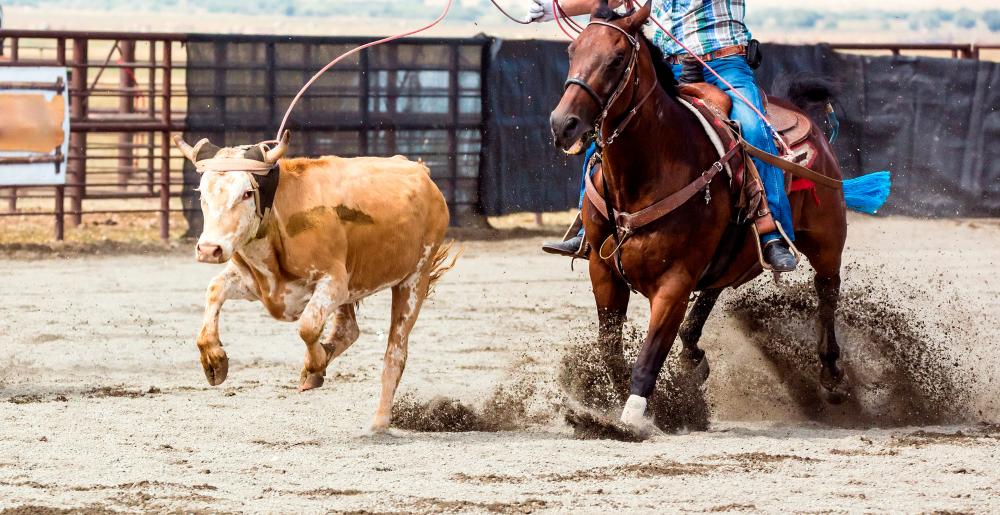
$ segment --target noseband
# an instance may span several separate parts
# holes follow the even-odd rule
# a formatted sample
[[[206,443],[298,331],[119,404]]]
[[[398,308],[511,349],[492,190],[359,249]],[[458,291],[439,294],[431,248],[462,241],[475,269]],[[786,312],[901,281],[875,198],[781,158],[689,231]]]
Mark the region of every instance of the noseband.
[[[564,93],[571,86],[577,86],[584,90],[595,102],[601,110],[601,115],[593,122],[598,134],[596,141],[599,148],[604,148],[615,140],[636,114],[639,109],[655,90],[658,85],[655,81],[650,89],[612,133],[608,138],[604,138],[603,131],[603,124],[607,117],[610,109],[623,93],[628,85],[630,77],[636,72],[640,47],[640,40],[630,34],[622,28],[610,23],[601,21],[592,21],[587,25],[599,25],[611,28],[623,34],[627,39],[632,50],[627,67],[623,72],[618,84],[606,101],[601,98],[593,88],[585,80],[575,77],[569,78],[564,85]],[[636,76],[634,87],[638,87],[640,79]]]

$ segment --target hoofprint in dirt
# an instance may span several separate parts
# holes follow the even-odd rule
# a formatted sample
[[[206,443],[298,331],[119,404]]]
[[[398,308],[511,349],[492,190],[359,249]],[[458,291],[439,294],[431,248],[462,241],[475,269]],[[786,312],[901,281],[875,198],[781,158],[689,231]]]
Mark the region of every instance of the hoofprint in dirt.
[[[703,338],[713,368],[703,397],[711,413],[708,430],[661,435],[641,443],[575,439],[560,410],[565,397],[556,379],[567,350],[593,339],[593,305],[585,272],[536,251],[540,238],[466,243],[467,252],[427,304],[412,336],[410,358],[403,379],[399,426],[439,430],[453,423],[495,432],[424,432],[399,430],[375,437],[364,432],[378,394],[378,375],[385,346],[387,295],[375,297],[360,309],[361,340],[331,366],[324,388],[300,395],[296,390],[302,352],[295,325],[275,322],[256,303],[232,302],[223,310],[221,337],[232,359],[229,381],[217,389],[205,385],[194,344],[206,282],[218,269],[179,255],[3,261],[0,335],[0,509],[51,506],[120,511],[221,511],[294,512],[326,510],[508,512],[624,509],[642,511],[989,511],[1000,492],[1000,472],[995,465],[1000,442],[998,398],[1000,361],[991,337],[998,331],[1000,222],[851,218],[844,288],[855,293],[856,306],[889,306],[877,316],[901,316],[934,344],[921,350],[931,381],[946,380],[961,411],[931,425],[867,429],[896,419],[817,417],[804,386],[812,370],[790,374],[778,366],[799,359],[773,346],[807,331],[806,322],[764,320],[750,327],[746,306],[759,316],[777,292],[763,279],[750,285],[757,298],[727,292],[728,307],[711,317]],[[915,390],[924,376],[910,373],[902,382],[890,373],[906,352],[872,346],[881,340],[856,327],[866,320],[845,320],[845,353],[864,377],[886,382],[884,389],[865,384],[865,409],[908,407],[877,395]],[[634,298],[631,319],[636,326],[645,325],[644,299]],[[874,365],[868,361],[885,356],[898,360]]]

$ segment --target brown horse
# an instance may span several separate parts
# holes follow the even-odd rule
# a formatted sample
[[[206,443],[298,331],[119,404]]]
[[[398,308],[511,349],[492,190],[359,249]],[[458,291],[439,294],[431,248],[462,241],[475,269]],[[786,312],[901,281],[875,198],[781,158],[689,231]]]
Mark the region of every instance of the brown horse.
[[[622,354],[622,329],[632,288],[650,300],[649,329],[631,374],[630,394],[622,415],[623,422],[639,424],[659,373],[678,333],[683,343],[682,363],[707,377],[707,359],[698,344],[702,329],[723,288],[740,286],[760,273],[755,238],[728,235],[735,197],[724,177],[717,177],[707,185],[709,195],[698,194],[663,217],[641,228],[620,246],[620,269],[608,256],[615,240],[604,245],[613,232],[612,225],[591,202],[584,203],[583,218],[590,248],[589,270],[599,315],[599,343],[624,390],[627,372]],[[550,119],[556,144],[565,150],[578,145],[587,132],[595,129],[600,139],[617,134],[604,148],[602,170],[595,178],[595,186],[618,211],[634,213],[688,187],[719,161],[719,155],[696,116],[678,102],[674,77],[641,31],[651,12],[649,4],[625,18],[614,15],[605,6],[595,9],[591,22],[570,47],[570,68],[566,91]],[[846,381],[838,362],[840,353],[835,330],[835,315],[839,298],[841,260],[846,237],[846,208],[842,190],[817,187],[818,203],[807,191],[790,194],[797,245],[816,271],[815,287],[819,297],[819,356],[822,366],[819,381],[831,403],[843,399]],[[814,125],[808,138],[820,154],[812,168],[828,178],[842,178],[837,159],[821,131]],[[740,243],[730,264],[705,285],[706,272],[721,249],[735,241]],[[689,300],[695,290],[701,292],[685,321]],[[771,102],[802,112],[789,102],[775,99]]]

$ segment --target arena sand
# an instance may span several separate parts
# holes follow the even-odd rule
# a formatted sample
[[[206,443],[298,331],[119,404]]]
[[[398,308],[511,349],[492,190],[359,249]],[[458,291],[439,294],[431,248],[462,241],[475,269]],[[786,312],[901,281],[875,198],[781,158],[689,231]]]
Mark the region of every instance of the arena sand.
[[[29,513],[170,511],[187,512],[392,512],[699,511],[724,512],[993,511],[1000,486],[997,454],[1000,447],[1000,357],[994,343],[1000,312],[1000,222],[851,217],[840,331],[846,365],[854,385],[851,398],[841,406],[828,406],[817,396],[810,274],[801,270],[779,289],[765,279],[724,295],[703,336],[712,371],[703,388],[682,374],[665,374],[652,403],[656,423],[640,436],[613,426],[614,389],[593,353],[594,315],[586,273],[536,251],[540,238],[466,243],[467,253],[427,304],[414,332],[396,411],[398,427],[385,436],[363,431],[374,411],[388,315],[387,295],[366,301],[360,313],[363,337],[331,367],[325,387],[302,395],[295,390],[303,352],[293,325],[272,321],[256,303],[232,302],[224,309],[221,335],[231,358],[230,379],[218,389],[205,385],[193,341],[200,319],[204,286],[218,268],[196,264],[187,255],[5,260],[0,336],[0,511]],[[647,310],[644,299],[634,297],[630,313],[630,353],[643,336]]]

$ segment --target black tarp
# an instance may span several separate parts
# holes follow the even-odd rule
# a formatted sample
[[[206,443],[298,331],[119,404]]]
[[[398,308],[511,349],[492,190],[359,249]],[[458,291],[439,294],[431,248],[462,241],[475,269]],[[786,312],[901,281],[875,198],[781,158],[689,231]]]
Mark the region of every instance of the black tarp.
[[[784,93],[790,78],[808,74],[832,79],[841,89],[836,103],[842,127],[835,147],[847,177],[880,170],[893,171],[894,189],[884,212],[928,216],[1000,216],[1000,146],[994,145],[1000,135],[1000,63],[973,60],[899,56],[866,56],[838,53],[823,45],[798,46],[765,45],[764,65],[757,71],[759,85],[771,92]],[[577,204],[579,181],[579,160],[565,158],[551,145],[547,116],[558,102],[567,71],[565,43],[533,41],[496,42],[491,55],[487,100],[487,135],[481,187],[482,209],[488,214],[569,209]]]
[[[566,156],[553,145],[549,121],[550,113],[559,101],[568,72],[567,45],[561,42],[541,41],[506,41],[497,39],[492,46],[487,76],[485,140],[480,191],[480,200],[483,212],[489,216],[522,211],[537,212],[569,209],[578,205],[582,158]]]
[[[824,46],[800,46],[768,45],[764,65],[758,71],[758,83],[772,91],[783,92],[790,77],[800,74],[811,74],[832,79],[841,87],[836,106],[843,126],[835,147],[845,173],[850,177],[883,169],[893,172],[894,189],[884,212],[928,216],[998,216],[1000,211],[1000,148],[990,145],[1000,134],[1000,63],[967,59],[947,59],[905,56],[866,56],[837,53]]]

